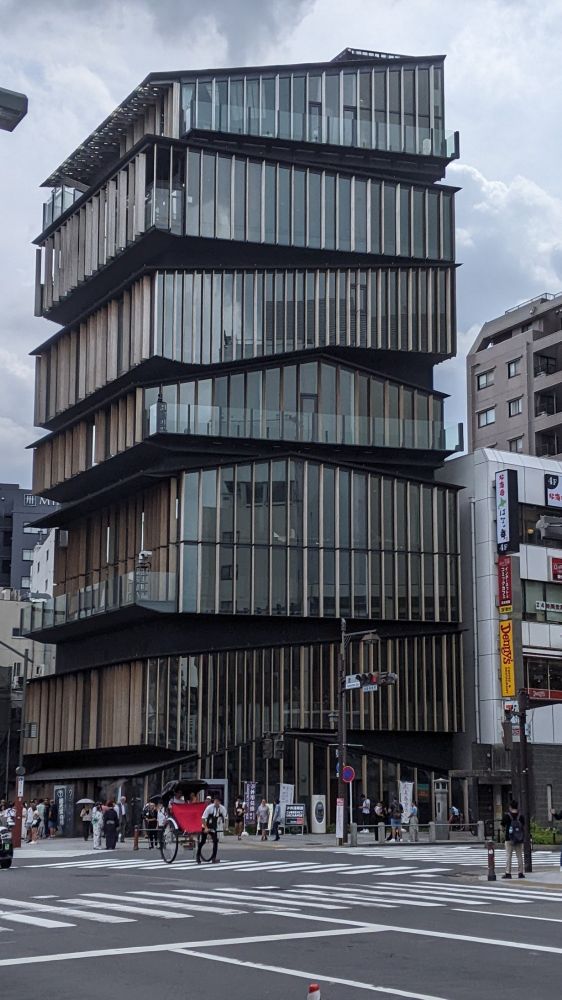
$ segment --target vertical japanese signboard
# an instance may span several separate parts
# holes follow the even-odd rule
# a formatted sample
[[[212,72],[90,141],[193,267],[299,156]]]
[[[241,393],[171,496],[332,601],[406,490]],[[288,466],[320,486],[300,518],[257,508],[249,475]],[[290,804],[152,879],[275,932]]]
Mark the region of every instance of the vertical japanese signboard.
[[[244,782],[245,821],[249,824],[255,823],[256,819],[256,782]]]
[[[499,625],[500,667],[501,687],[502,697],[514,697],[516,693],[514,644],[513,639],[513,622],[510,620],[500,620]]]
[[[518,496],[517,474],[515,470],[503,470],[495,474],[496,498],[496,523],[497,551],[501,554],[519,551]]]
[[[544,478],[545,494],[545,506],[553,508],[562,509],[562,476],[555,474],[545,474]]]
[[[511,614],[513,605],[512,598],[512,576],[511,557],[508,555],[499,555],[497,564],[498,572],[498,603],[500,613],[507,614]]]

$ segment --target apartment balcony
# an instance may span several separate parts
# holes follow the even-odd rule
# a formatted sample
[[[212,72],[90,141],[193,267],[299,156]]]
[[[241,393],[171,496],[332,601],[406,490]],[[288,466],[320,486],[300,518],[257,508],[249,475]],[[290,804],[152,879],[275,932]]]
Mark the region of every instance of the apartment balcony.
[[[176,573],[153,572],[139,568],[129,572],[41,602],[34,602],[21,610],[21,633],[41,641],[59,641],[61,637],[75,634],[77,630],[82,634],[99,631],[133,622],[141,617],[175,613],[178,609],[178,578]]]
[[[556,413],[551,419],[554,425],[545,429],[538,430],[535,436],[535,452],[538,457],[556,457],[562,455],[562,415]]]
[[[404,449],[416,451],[435,451],[449,454],[463,449],[463,424],[444,427],[441,422],[387,417],[366,417],[328,413],[279,411],[260,409],[248,409],[192,404],[169,404],[158,402],[149,407],[146,414],[147,438],[159,435],[186,435],[195,437],[232,438],[242,441],[259,440],[378,449]]]

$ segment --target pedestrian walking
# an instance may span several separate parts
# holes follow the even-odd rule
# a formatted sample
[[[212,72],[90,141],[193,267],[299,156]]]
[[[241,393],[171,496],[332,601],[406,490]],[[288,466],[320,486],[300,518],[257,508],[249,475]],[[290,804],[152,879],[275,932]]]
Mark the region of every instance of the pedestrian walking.
[[[222,820],[223,826],[227,825],[228,821],[226,809],[221,804],[219,796],[215,796],[211,803],[207,805],[202,815],[202,832],[199,838],[196,857],[197,864],[201,864],[201,851],[209,835],[213,842],[212,863],[217,863],[218,841],[218,828],[219,820]]]
[[[118,819],[119,837],[121,843],[125,843],[125,837],[128,831],[128,804],[125,796],[121,796],[119,803],[115,807]]]
[[[391,838],[396,842],[400,842],[402,839],[402,821],[403,807],[396,797],[394,797],[391,803],[390,809],[391,829]]]
[[[106,841],[106,849],[111,850],[115,849],[117,842],[119,827],[119,818],[112,799],[107,802],[106,810],[103,815],[103,831]]]
[[[378,823],[385,823],[385,808],[383,802],[379,800],[376,804],[374,809],[375,823],[375,836],[378,842],[379,838],[379,832]],[[384,839],[384,833],[383,835],[383,841]]]
[[[38,830],[38,838],[43,839],[46,835],[45,810],[45,801],[41,799],[37,805],[37,809],[39,816],[40,820]]]
[[[40,816],[37,807],[36,803],[33,809],[32,822],[31,832],[32,836],[32,843],[36,843],[39,838]]]
[[[32,834],[33,820],[34,808],[33,804],[30,804],[25,807],[24,817],[25,835],[26,844],[32,842]]]
[[[244,828],[245,806],[244,800],[240,796],[235,800],[234,813],[234,823],[235,833],[239,841],[241,839]]]
[[[281,807],[279,799],[275,799],[272,820],[272,825],[271,830],[272,836],[275,842],[278,842],[280,838],[279,832],[279,828],[282,816],[281,811]]]
[[[97,802],[92,809],[92,820],[93,842],[93,849],[96,850],[102,849],[102,843],[101,843],[103,828],[103,810],[100,802]]]
[[[58,826],[58,808],[54,799],[51,799],[48,807],[48,830],[49,838],[53,838],[56,837]]]
[[[409,823],[409,839],[411,843],[418,842],[419,824],[418,808],[416,802],[412,800],[411,808],[408,819]]]
[[[90,805],[86,803],[83,807],[80,813],[80,818],[82,822],[82,832],[85,841],[88,841],[92,827],[92,813]]]
[[[157,834],[158,820],[156,806],[151,800],[144,805],[142,815],[149,842],[149,849],[153,849],[157,843]]]
[[[516,855],[518,864],[518,878],[525,879],[524,868],[523,848],[525,817],[519,813],[518,804],[517,800],[512,800],[508,812],[503,816],[502,823],[505,833],[506,867],[506,871],[502,878],[507,879],[511,879],[512,857],[514,850]]]
[[[256,811],[257,818],[258,830],[261,835],[261,842],[268,840],[268,831],[270,814],[269,807],[265,798],[263,798]]]
[[[367,828],[369,824],[371,812],[371,801],[366,795],[362,795],[360,803],[360,818],[363,824],[363,832],[367,832]]]

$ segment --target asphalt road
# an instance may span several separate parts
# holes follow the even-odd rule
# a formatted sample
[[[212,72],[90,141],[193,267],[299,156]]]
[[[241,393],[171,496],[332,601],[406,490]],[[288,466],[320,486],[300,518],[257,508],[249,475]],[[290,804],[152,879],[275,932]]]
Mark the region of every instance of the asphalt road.
[[[28,848],[18,855],[11,870],[0,872],[0,979],[8,994],[27,1000],[39,993],[63,1000],[120,996],[124,1000],[152,1000],[156,997],[244,1000],[306,1000],[309,982],[319,981],[322,1000],[346,1000],[371,992],[380,996],[452,1000],[500,997],[538,999],[559,995],[562,970],[562,876],[557,855],[543,857],[549,863],[537,880],[485,881],[485,851],[466,847],[377,847],[338,852],[334,849],[293,848],[291,840],[281,845],[227,842],[221,848],[221,864],[197,867],[183,851],[172,866],[164,865],[156,851],[131,851],[127,845],[114,852],[92,852],[80,844]]]

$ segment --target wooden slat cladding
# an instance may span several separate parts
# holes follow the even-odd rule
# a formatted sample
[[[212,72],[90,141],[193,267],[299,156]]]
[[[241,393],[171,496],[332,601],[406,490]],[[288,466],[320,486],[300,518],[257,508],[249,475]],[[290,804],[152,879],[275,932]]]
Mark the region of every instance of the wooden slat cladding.
[[[143,702],[145,665],[141,660],[96,670],[89,670],[81,673],[46,677],[32,682],[28,687],[26,717],[38,721],[38,738],[24,740],[24,754],[79,751],[86,749],[138,745],[143,740]]]
[[[103,509],[70,525],[68,531],[68,546],[56,548],[54,574],[56,595],[64,593],[72,594],[83,588],[128,573],[136,567],[140,550],[152,551],[150,562],[152,572],[171,573],[177,571],[177,556],[178,526],[176,513],[178,490],[177,479],[171,479],[121,502]]]
[[[93,313],[78,326],[68,331],[36,358],[35,423],[40,427],[151,356],[155,277],[146,276],[131,285],[120,297]]]
[[[57,228],[44,242],[42,294],[39,315],[60,301],[76,287],[80,281],[86,280],[107,264],[128,245],[136,240],[146,229],[144,211],[139,211],[140,194],[135,184],[146,176],[144,162],[147,153],[141,152],[120,170]]]
[[[143,389],[137,389],[125,395],[116,403],[102,409],[41,443],[35,447],[33,465],[33,487],[35,492],[41,493],[69,480],[98,464],[141,442],[143,438],[144,423],[143,410]]]

